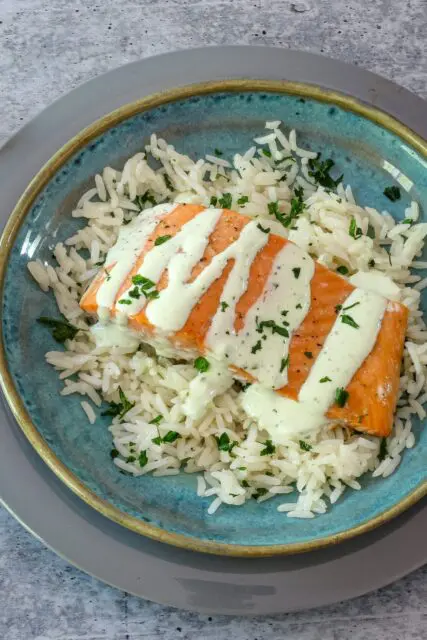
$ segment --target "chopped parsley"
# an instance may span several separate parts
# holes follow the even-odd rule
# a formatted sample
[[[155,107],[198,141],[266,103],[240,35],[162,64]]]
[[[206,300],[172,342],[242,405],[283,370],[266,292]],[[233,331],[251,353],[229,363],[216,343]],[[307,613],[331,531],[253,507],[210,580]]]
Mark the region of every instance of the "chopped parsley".
[[[350,221],[349,230],[349,235],[355,239],[359,239],[363,234],[362,235],[362,230],[361,228],[357,226],[356,220],[353,216]]]
[[[279,210],[277,201],[268,203],[268,210],[270,215],[274,215],[277,220],[286,228],[291,227],[293,223],[303,211],[305,209],[305,205],[303,201],[304,191],[301,187],[295,189],[294,196],[291,200],[291,211],[286,215],[281,213]]]
[[[340,407],[344,407],[348,399],[349,395],[349,394],[342,386],[341,388],[337,388],[335,394],[335,403]]]
[[[165,236],[161,236],[157,237],[154,243],[155,246],[157,246],[161,245],[169,240],[173,236],[169,235],[163,235]]]
[[[276,450],[275,446],[270,439],[269,439],[265,441],[264,445],[264,449],[261,450],[260,454],[261,456],[270,455],[274,454]]]
[[[253,354],[257,353],[257,351],[261,350],[262,346],[262,344],[261,340],[258,340],[254,346],[252,346],[251,351],[252,355]]]
[[[219,450],[231,453],[232,450],[235,445],[239,443],[236,441],[231,442],[229,437],[227,433],[223,432],[220,437],[216,436],[215,437]]]
[[[131,463],[135,461],[136,460],[135,456],[131,456],[133,455],[126,457],[126,463]]]
[[[413,220],[409,218],[405,218],[402,222],[402,224],[406,224],[411,225],[415,222]]]
[[[256,499],[257,499],[267,494],[268,490],[265,488],[258,488],[256,492],[256,493],[253,494],[253,498]]]
[[[119,451],[117,449],[113,448],[110,452],[110,456],[113,460],[114,459],[119,456]]]
[[[144,467],[147,464],[148,460],[146,449],[139,454],[139,456],[138,460],[140,467]]]
[[[269,158],[273,157],[272,156],[272,154],[270,150],[268,149],[262,149],[262,151],[263,155]]]
[[[229,193],[225,193],[218,201],[219,206],[224,209],[230,209],[232,205],[232,195]]]
[[[153,424],[158,425],[163,419],[163,415],[160,414],[158,415],[150,421],[149,422],[148,424]]]
[[[207,372],[210,367],[210,365],[209,361],[205,358],[201,356],[194,361],[194,366],[200,373],[204,373]]]
[[[331,379],[327,376],[323,377],[318,381],[321,383],[331,382]]]
[[[385,188],[383,193],[387,198],[393,202],[398,201],[401,197],[401,195],[400,188],[394,185],[393,186],[387,187]]]
[[[369,238],[374,239],[375,239],[376,236],[374,227],[370,224],[369,223],[366,234]]]
[[[347,275],[349,272],[348,268],[344,265],[342,265],[337,268],[337,272],[341,274],[342,275]]]
[[[302,309],[302,304],[300,303],[298,303],[295,308],[298,309]]]
[[[105,268],[104,267],[104,271],[106,275],[106,277],[107,283],[111,278],[111,276],[109,271]]]
[[[314,179],[316,183],[328,189],[333,190],[337,188],[338,184],[342,182],[343,175],[336,179],[331,178],[330,172],[336,164],[332,159],[321,160],[321,154],[320,152],[316,158],[308,160],[308,175]]]
[[[312,352],[306,351],[305,350],[304,355],[309,359],[313,359],[313,355]]]
[[[312,447],[313,446],[303,440],[299,440],[299,445],[302,450],[307,452],[311,451]]]
[[[135,406],[135,402],[130,402],[123,391],[120,386],[118,388],[120,401],[119,403],[111,402],[109,404],[109,408],[100,415],[107,416],[113,416],[111,417],[119,416],[120,420],[122,420],[127,412]]]
[[[346,311],[351,309],[360,304],[360,302],[355,302],[354,304],[344,307],[343,306],[343,311]]]
[[[215,156],[219,157],[223,155],[223,153],[220,149],[216,148],[215,147],[214,152]]]
[[[287,358],[282,358],[279,372],[282,373],[284,370],[289,364],[289,356],[285,357]]]
[[[129,297],[136,299],[139,299],[141,295],[141,293],[138,287],[136,285],[133,289],[128,292]],[[121,302],[122,304],[125,302]]]
[[[378,459],[380,462],[384,460],[388,453],[387,442],[387,440],[384,436],[381,440],[379,452],[378,457]]]
[[[135,287],[129,295],[134,298],[140,298],[141,293],[148,299],[154,299],[159,297],[159,292],[155,288],[155,283],[151,280],[139,274],[132,277],[132,282]],[[118,301],[121,304],[131,304],[131,300],[123,299]],[[138,287],[140,288],[138,291]]]
[[[292,268],[293,273],[295,278],[298,279],[300,275],[301,269],[302,268],[297,267],[296,268]]]
[[[237,200],[237,204],[242,205],[246,204],[249,200],[249,197],[247,196],[242,196]]]
[[[258,223],[257,226],[257,228],[261,231],[266,234],[270,233],[271,229],[271,228],[266,227],[262,227],[262,225]]]
[[[273,320],[260,321],[262,322],[257,323],[257,332],[260,333],[264,332],[264,328],[271,328],[273,334],[276,333],[284,337],[289,337],[289,333],[286,327],[282,327]]]
[[[369,260],[368,265],[370,268],[374,268],[376,265],[376,264],[374,259],[370,259],[372,260]]]
[[[79,330],[79,329],[70,324],[68,321],[57,320],[42,316],[37,319],[37,322],[41,324],[50,328],[52,337],[59,343],[63,344],[67,338],[71,340],[75,337]]]
[[[136,196],[134,203],[142,210],[144,206],[147,202],[153,205],[153,206],[157,205],[157,202],[152,194],[151,195],[149,191],[147,191],[142,195]]]
[[[229,306],[229,304],[225,301],[221,301],[220,306],[221,304],[221,311],[224,312],[225,312],[225,311]]]
[[[167,187],[169,191],[174,191],[174,186],[170,178],[167,174],[164,174],[164,179],[166,186]]]
[[[341,317],[341,322],[350,326],[356,329],[360,328],[356,321],[349,315],[347,314],[343,314]]]
[[[342,306],[343,305],[339,304],[335,306],[335,312],[338,313],[342,310]]]
[[[247,488],[249,487],[249,483],[245,480],[241,480],[243,481],[241,483],[242,487]]]
[[[216,206],[218,202],[218,198],[216,196],[212,196],[210,199],[210,206],[216,207],[214,206]]]
[[[165,436],[161,437],[160,435],[157,437],[152,439],[152,443],[159,445],[163,443],[172,443],[176,441],[177,439],[181,437],[181,436],[178,432],[174,431],[169,431]]]

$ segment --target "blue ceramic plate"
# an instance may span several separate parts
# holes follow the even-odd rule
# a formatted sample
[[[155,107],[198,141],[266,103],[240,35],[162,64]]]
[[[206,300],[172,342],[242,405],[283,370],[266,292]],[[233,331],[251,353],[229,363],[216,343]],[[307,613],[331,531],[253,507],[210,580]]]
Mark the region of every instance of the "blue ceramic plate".
[[[280,497],[259,505],[253,500],[239,508],[222,506],[213,517],[205,514],[210,500],[196,497],[196,476],[183,474],[169,478],[145,476],[136,479],[119,474],[110,459],[111,441],[106,418],[98,417],[94,426],[89,426],[81,410],[80,397],[61,397],[58,376],[44,361],[45,352],[58,347],[36,320],[40,315],[57,316],[54,299],[41,291],[28,275],[26,264],[29,259],[49,259],[54,244],[72,234],[81,223],[69,217],[70,211],[94,174],[108,164],[119,168],[126,158],[140,150],[153,131],[174,144],[178,150],[198,158],[220,146],[226,158],[249,147],[254,136],[261,134],[266,120],[282,120],[286,127],[296,127],[300,145],[333,158],[360,203],[387,209],[399,219],[411,198],[419,200],[423,217],[427,209],[427,144],[397,121],[350,98],[303,84],[256,81],[226,81],[218,83],[174,90],[122,108],[89,127],[60,150],[35,178],[18,204],[2,237],[0,277],[3,285],[3,350],[0,361],[3,390],[24,432],[46,462],[87,503],[114,520],[145,535],[176,545],[214,553],[255,556],[294,552],[317,548],[355,535],[387,521],[427,493],[427,433],[418,422],[415,427],[417,447],[407,451],[397,472],[385,480],[365,479],[362,492],[349,491],[328,513],[312,520],[291,520],[276,510]],[[392,183],[396,169],[414,186],[395,204],[383,196],[383,188]]]

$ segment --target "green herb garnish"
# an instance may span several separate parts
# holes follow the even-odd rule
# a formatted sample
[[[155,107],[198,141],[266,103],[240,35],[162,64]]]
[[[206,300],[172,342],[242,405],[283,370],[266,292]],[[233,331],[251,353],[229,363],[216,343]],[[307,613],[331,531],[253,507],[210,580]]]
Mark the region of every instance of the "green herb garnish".
[[[148,460],[146,449],[139,454],[139,456],[138,460],[140,467],[144,467],[147,464]]]
[[[378,457],[378,459],[380,462],[384,460],[388,453],[387,442],[387,440],[384,436],[381,440],[379,452]]]
[[[354,307],[360,304],[360,302],[355,302],[354,304],[344,307],[343,306],[343,311],[345,311],[349,310]]]
[[[261,350],[262,346],[262,344],[261,340],[258,340],[255,345],[251,348],[251,353],[253,354],[257,353],[257,351]]]
[[[394,185],[393,186],[387,187],[385,188],[383,193],[387,198],[393,202],[398,201],[401,197],[401,195],[400,188]]]
[[[135,402],[130,402],[127,398],[120,386],[118,388],[120,401],[119,403],[111,402],[109,404],[109,408],[100,415],[109,416],[119,416],[120,420],[122,420],[126,413],[135,406]]]
[[[151,280],[139,274],[138,274],[132,277],[132,283],[135,285],[139,285],[143,288],[151,288],[155,286],[155,283]]]
[[[165,236],[161,236],[157,237],[154,243],[155,246],[157,246],[161,245],[169,240],[173,236],[169,235],[163,235]]]
[[[370,259],[372,260],[369,260],[368,265],[370,268],[374,268],[376,263],[374,259]]]
[[[257,226],[258,229],[262,231],[262,232],[266,234],[270,233],[271,229],[272,228],[262,227],[262,225],[258,223]]]
[[[355,320],[350,316],[347,314],[343,314],[341,317],[341,322],[350,326],[357,329],[359,328],[359,326]]]
[[[131,300],[127,299],[121,299],[117,302],[120,304],[125,305],[129,305],[133,302]]]
[[[268,490],[265,488],[259,488],[253,496],[254,499],[257,499],[267,494]]]
[[[295,308],[298,309],[302,309],[302,304],[300,303],[298,303]]]
[[[237,200],[237,204],[242,205],[246,204],[249,200],[249,197],[247,196],[242,196]]]
[[[221,311],[224,312],[225,312],[225,311],[229,306],[229,304],[227,302],[223,301],[222,300],[220,304],[221,306]]]
[[[239,444],[235,441],[231,442],[229,437],[227,433],[223,432],[220,437],[216,436],[215,437],[215,438],[217,442],[218,448],[220,451],[231,452],[233,448],[236,444]]]
[[[353,216],[350,221],[349,230],[349,235],[355,239],[359,239],[362,235],[362,231],[360,227],[357,226],[356,220]]]
[[[149,191],[146,191],[143,195],[137,196],[134,201],[135,204],[142,210],[144,205],[148,202],[154,206],[157,205],[157,202],[152,194],[151,195]]]
[[[308,160],[309,176],[313,178],[315,182],[327,189],[335,190],[343,178],[343,174],[338,179],[333,179],[330,175],[330,171],[336,165],[332,159],[320,160],[321,156],[320,152],[316,158]]]
[[[281,361],[280,372],[281,374],[284,370],[289,364],[289,356],[285,357],[287,358],[282,358]]]
[[[265,448],[260,452],[261,457],[262,456],[267,455],[271,455],[275,453],[276,449],[275,445],[273,445],[272,441],[269,439],[263,443]]]
[[[309,359],[313,359],[313,355],[312,352],[307,351],[303,353],[305,354],[304,355]]]
[[[273,157],[272,156],[272,154],[270,150],[268,149],[262,149],[262,151],[263,155],[269,158]]]
[[[174,191],[174,187],[172,182],[168,174],[164,174],[163,176],[166,186],[169,191]]]
[[[119,456],[119,451],[117,449],[113,448],[110,452],[110,456],[113,460],[114,459]]]
[[[321,383],[331,382],[330,381],[332,380],[327,376],[323,377],[318,381]]]
[[[312,447],[313,446],[303,440],[299,440],[299,445],[302,450],[307,452],[311,451]]]
[[[295,278],[298,279],[300,275],[301,270],[302,269],[298,267],[296,268],[292,268],[293,273]]]
[[[214,150],[214,154],[219,157],[223,155],[223,153],[220,149],[216,148]]]
[[[212,196],[210,199],[210,206],[216,207],[216,206],[218,202],[218,198],[216,196]]]
[[[37,322],[47,327],[51,328],[51,335],[57,342],[62,344],[68,339],[73,340],[77,333],[78,333],[79,329],[75,327],[65,320],[64,321],[60,320],[52,319],[44,316],[38,318]]]
[[[210,367],[210,364],[208,360],[200,355],[194,362],[194,367],[201,373],[207,372]]]
[[[230,209],[232,205],[232,195],[229,193],[225,193],[218,201],[219,206],[224,209]]]
[[[286,328],[279,325],[273,320],[260,321],[262,322],[257,323],[257,332],[262,333],[265,328],[271,328],[273,334],[276,333],[284,337],[289,337],[289,333]]]
[[[181,437],[181,436],[178,432],[174,431],[169,431],[162,439],[164,443],[172,443],[176,441],[177,439]]]
[[[349,272],[348,268],[344,265],[342,265],[337,268],[337,272],[341,274],[342,275],[347,275]]]
[[[342,388],[337,388],[335,394],[335,403],[340,407],[344,407],[348,399],[349,395],[349,394],[345,389],[341,387]]]
[[[160,414],[158,415],[150,421],[149,422],[148,424],[153,424],[158,425],[163,419],[163,415]]]
[[[138,287],[136,285],[133,289],[128,292],[129,297],[136,299],[139,299],[141,295],[141,293]],[[120,303],[122,304],[125,303],[124,301]]]

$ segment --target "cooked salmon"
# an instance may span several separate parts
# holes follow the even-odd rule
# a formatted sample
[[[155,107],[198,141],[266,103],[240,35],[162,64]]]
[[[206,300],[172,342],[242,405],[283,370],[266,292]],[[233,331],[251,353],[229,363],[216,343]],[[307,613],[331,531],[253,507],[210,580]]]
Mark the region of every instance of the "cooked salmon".
[[[391,430],[398,394],[401,362],[408,316],[408,309],[398,302],[389,302],[385,309],[374,345],[345,388],[344,401],[331,404],[326,414],[328,418],[341,421],[353,429],[378,436],[388,436]],[[287,383],[276,391],[283,396],[296,400],[324,346],[326,340],[337,320],[337,315],[355,288],[342,276],[315,262],[313,275],[310,282],[310,306],[307,314],[291,335],[288,354]],[[222,294],[234,265],[234,258],[228,260],[220,274],[202,294],[192,309],[182,327],[167,337],[172,345],[207,355],[209,351],[206,338],[215,315],[220,307]],[[262,296],[277,256],[290,241],[270,232],[268,239],[252,261],[246,288],[236,303],[234,326],[236,332],[242,331],[249,312]],[[117,313],[117,304],[130,288],[151,250],[166,238],[172,238],[189,222],[206,209],[198,205],[178,205],[170,211],[162,215],[144,243],[131,269],[124,277],[115,297],[115,302],[109,310],[113,316]],[[192,270],[188,282],[194,281],[214,259],[236,241],[244,229],[253,219],[239,213],[224,209],[211,233],[202,257]],[[90,314],[98,313],[97,293],[116,264],[107,262],[103,270],[91,284],[81,300],[81,307]],[[156,329],[147,317],[146,305],[138,313],[129,316],[129,326],[146,336],[154,335]],[[235,371],[237,377],[253,382],[262,380],[262,370],[257,377],[228,361],[229,368]],[[159,295],[168,286],[169,274],[166,267],[154,286]]]

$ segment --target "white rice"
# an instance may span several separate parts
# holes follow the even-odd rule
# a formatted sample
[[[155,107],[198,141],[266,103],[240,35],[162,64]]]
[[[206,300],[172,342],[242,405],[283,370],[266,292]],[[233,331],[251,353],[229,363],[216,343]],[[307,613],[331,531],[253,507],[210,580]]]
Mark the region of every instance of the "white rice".
[[[232,208],[254,217],[268,218],[273,231],[289,238],[328,267],[345,266],[351,274],[374,271],[387,276],[398,286],[401,301],[409,307],[410,317],[403,362],[399,399],[393,432],[387,441],[349,431],[346,427],[325,428],[311,435],[306,447],[295,437],[269,455],[260,454],[268,437],[241,409],[238,390],[233,387],[207,404],[204,416],[196,423],[182,412],[191,379],[197,374],[193,366],[155,356],[148,348],[132,353],[123,348],[97,349],[88,331],[81,331],[65,344],[66,350],[46,353],[46,360],[57,369],[64,381],[63,396],[76,393],[86,398],[80,403],[91,425],[98,417],[91,403],[99,407],[102,401],[120,403],[119,386],[133,406],[122,419],[114,417],[109,428],[113,439],[114,462],[120,471],[138,476],[151,472],[157,476],[200,472],[197,476],[197,494],[208,501],[208,514],[213,514],[223,503],[239,506],[252,497],[260,502],[278,495],[294,494],[295,499],[280,503],[278,510],[294,518],[312,518],[325,512],[349,487],[360,491],[359,479],[364,473],[385,477],[396,471],[405,449],[415,446],[412,415],[424,420],[427,397],[427,329],[419,308],[420,292],[427,284],[427,279],[413,278],[410,268],[426,269],[427,263],[420,259],[427,230],[426,223],[417,223],[420,207],[414,200],[404,214],[416,224],[396,224],[388,212],[357,206],[350,186],[339,185],[335,194],[313,184],[308,162],[316,153],[298,147],[295,130],[287,138],[278,121],[266,123],[267,133],[255,139],[255,143],[269,150],[266,155],[257,145],[235,156],[232,163],[213,155],[195,162],[153,134],[144,152],[129,159],[121,171],[108,167],[95,178],[95,185],[81,197],[71,215],[87,222],[76,234],[53,247],[56,265],[31,261],[28,270],[44,292],[52,290],[62,314],[77,328],[87,330],[90,322],[77,304],[88,281],[98,272],[109,248],[115,243],[120,226],[140,212],[135,198],[149,192],[158,203],[168,201],[209,204],[212,197],[219,198],[226,192],[232,196]],[[280,212],[289,213],[294,189],[303,186],[305,207],[293,230],[286,229],[270,217],[268,203],[277,200]],[[363,236],[356,240],[347,233],[352,216],[366,235],[369,225],[376,237]],[[236,443],[231,452],[218,450],[217,439],[224,433]],[[178,434],[174,442],[152,442],[170,432]],[[150,166],[151,157],[160,162],[160,168],[154,171]],[[86,259],[78,252],[86,250],[90,258]],[[151,423],[161,414],[159,424]],[[238,202],[245,195],[247,202]]]

